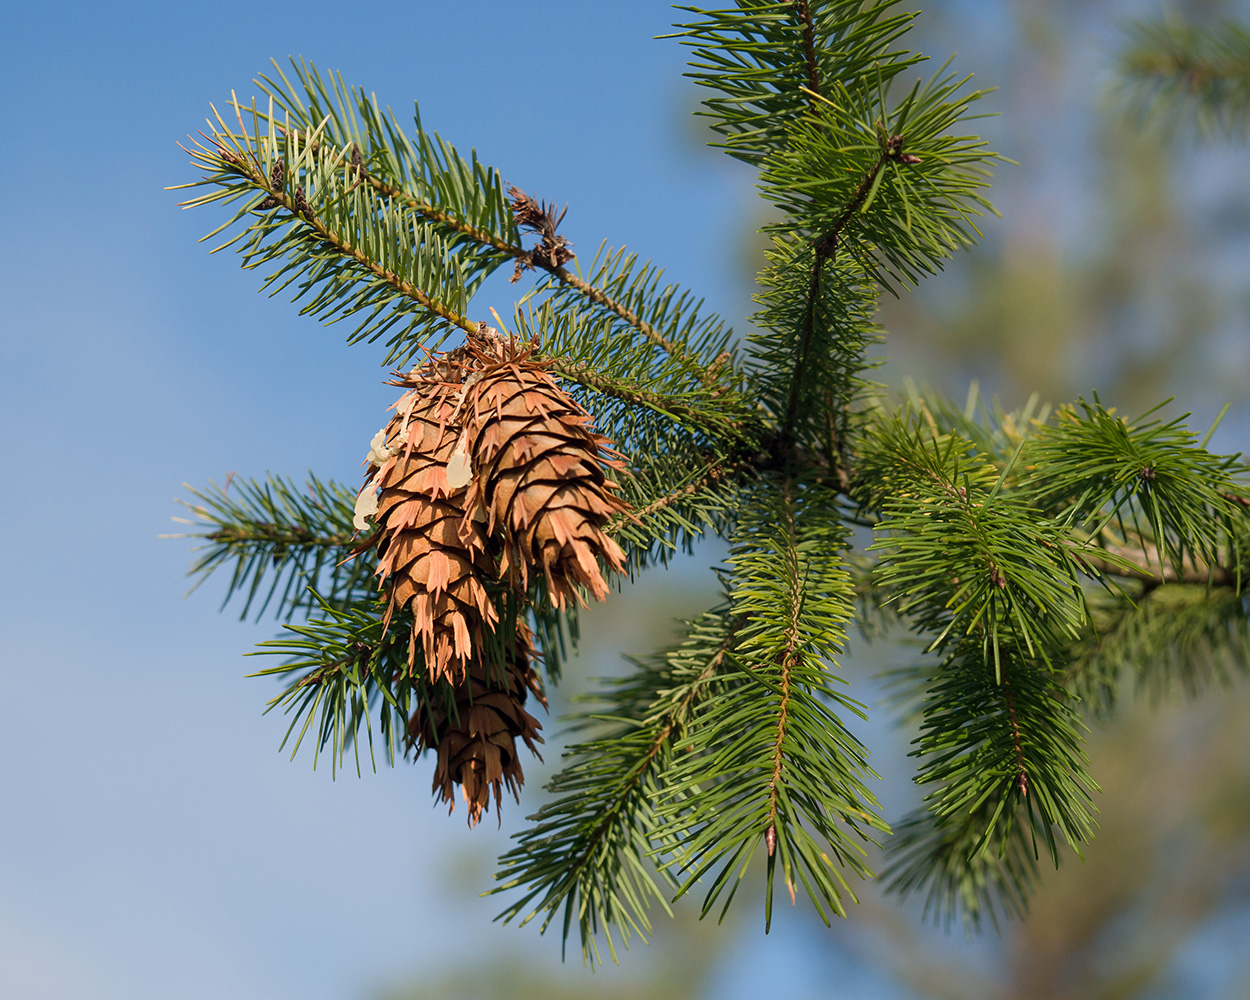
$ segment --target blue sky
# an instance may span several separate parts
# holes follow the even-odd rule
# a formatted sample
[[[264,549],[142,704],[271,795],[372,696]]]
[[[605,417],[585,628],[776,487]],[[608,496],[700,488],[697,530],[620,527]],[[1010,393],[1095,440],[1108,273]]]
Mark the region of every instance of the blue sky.
[[[272,472],[353,480],[391,396],[376,348],[344,346],[341,333],[300,317],[288,302],[256,295],[259,278],[196,241],[221,220],[212,210],[181,212],[167,187],[195,176],[177,143],[202,126],[209,104],[247,95],[270,59],[300,54],[372,91],[402,114],[417,97],[426,126],[502,168],[505,179],[570,209],[563,229],[586,258],[604,238],[662,262],[735,322],[750,310],[739,235],[756,213],[746,169],[701,148],[688,114],[696,99],[677,42],[652,40],[671,20],[664,2],[479,4],[413,3],[21,4],[0,14],[0,56],[9,82],[0,101],[0,132],[8,141],[0,172],[0,510],[8,535],[0,577],[0,930],[0,993],[32,1000],[348,1000],[405,978],[473,939],[556,956],[557,942],[489,924],[495,903],[463,898],[431,920],[429,904],[449,899],[446,863],[464,834],[463,820],[431,808],[426,764],[336,780],[277,752],[282,723],[259,712],[272,690],[239,655],[276,630],[216,613],[222,590],[213,582],[185,601],[188,543],[164,540],[183,484]],[[776,933],[754,971],[785,967],[786,934]],[[481,302],[506,310],[510,289],[498,282]],[[503,835],[484,828],[472,835],[502,847]],[[724,988],[750,987],[749,969]]]

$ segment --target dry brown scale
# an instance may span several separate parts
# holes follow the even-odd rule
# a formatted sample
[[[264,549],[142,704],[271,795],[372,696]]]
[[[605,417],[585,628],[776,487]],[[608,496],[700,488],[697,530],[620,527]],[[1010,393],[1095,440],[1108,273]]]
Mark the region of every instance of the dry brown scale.
[[[504,783],[516,795],[524,777],[514,749],[518,735],[534,750],[539,725],[522,707],[528,690],[542,699],[530,637],[523,623],[505,649],[505,677],[493,676],[485,661],[501,619],[492,598],[510,589],[523,605],[533,574],[542,573],[549,601],[559,609],[580,598],[579,586],[603,600],[609,589],[599,562],[620,573],[625,554],[602,530],[611,516],[625,509],[603,467],[621,467],[606,438],[593,432],[590,417],[558,384],[529,349],[483,325],[464,347],[431,359],[392,383],[407,390],[394,406],[395,415],[373,441],[365,482],[356,504],[356,527],[364,530],[372,519],[379,553],[377,573],[387,594],[387,624],[398,609],[412,612],[409,667],[415,671],[418,650],[435,694],[451,684],[459,722],[413,715],[409,734],[418,749],[438,748],[434,789],[450,802],[453,784],[461,784],[475,824],[493,792],[498,802]]]

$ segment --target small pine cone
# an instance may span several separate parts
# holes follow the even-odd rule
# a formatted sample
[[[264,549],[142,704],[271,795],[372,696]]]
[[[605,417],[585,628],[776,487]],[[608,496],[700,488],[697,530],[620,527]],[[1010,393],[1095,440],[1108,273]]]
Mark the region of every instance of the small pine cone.
[[[525,350],[511,343],[495,343],[496,351],[477,355],[484,370],[471,387],[464,420],[471,434],[475,475],[466,498],[468,517],[485,517],[488,533],[502,535],[501,575],[522,591],[528,586],[530,567],[542,568],[552,603],[560,609],[578,596],[577,585],[586,586],[596,599],[603,600],[609,592],[598,559],[617,572],[624,570],[624,553],[602,529],[611,517],[627,507],[612,491],[617,486],[606,478],[603,465],[620,468],[621,462],[599,457],[611,451],[608,440],[590,430],[591,418]]]
[[[465,494],[469,478],[467,442],[453,421],[459,404],[454,391],[415,372],[396,384],[412,387],[395,405],[396,415],[375,439],[368,481],[357,504],[358,526],[363,525],[362,514],[372,514],[379,530],[378,575],[387,581],[389,621],[395,610],[410,607],[414,618],[408,664],[414,665],[417,645],[421,645],[429,678],[461,682],[487,632],[492,632],[498,616],[484,584],[497,578],[495,560],[489,555],[483,521],[465,517]]]
[[[419,753],[430,748],[436,749],[437,759],[432,790],[454,810],[456,784],[460,785],[469,810],[468,825],[475,826],[489,806],[492,793],[499,813],[504,785],[518,801],[524,777],[516,746],[518,736],[541,761],[536,744],[544,741],[539,734],[540,723],[523,708],[530,691],[546,707],[539,678],[532,665],[533,652],[529,630],[520,622],[515,646],[506,652],[502,678],[496,675],[480,658],[470,666],[466,677],[451,688],[451,703],[438,704],[442,692],[436,687],[431,693],[436,704],[422,705],[408,722],[408,741]]]

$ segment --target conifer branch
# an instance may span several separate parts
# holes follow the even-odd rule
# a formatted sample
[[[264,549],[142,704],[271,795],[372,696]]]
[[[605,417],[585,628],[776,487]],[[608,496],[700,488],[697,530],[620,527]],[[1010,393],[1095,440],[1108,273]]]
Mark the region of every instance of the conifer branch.
[[[860,182],[846,207],[833,225],[816,241],[818,260],[831,259],[836,251],[838,238],[841,232],[846,225],[862,207],[876,180],[878,174],[882,168],[891,158],[888,151],[881,154]],[[891,142],[898,142],[901,138],[896,136],[891,138]]]
[[[609,713],[586,713],[577,720],[580,729],[608,722],[607,734],[567,749],[569,762],[547,787],[559,797],[533,816],[534,826],[516,835],[517,847],[503,856],[495,893],[520,888],[527,892],[499,916],[506,922],[520,916],[523,924],[545,912],[544,929],[563,908],[563,932],[566,942],[576,912],[584,957],[593,962],[601,961],[595,936],[602,931],[614,959],[613,928],[627,941],[632,930],[645,938],[650,931],[646,904],[653,900],[668,909],[667,902],[640,861],[646,854],[672,841],[655,812],[660,799],[668,795],[666,773],[671,764],[673,746],[721,673],[745,620],[732,617],[721,607],[689,623],[689,634],[679,646],[640,662],[634,676],[620,680],[605,696]],[[671,883],[662,862],[657,873]]]
[[[678,346],[655,330],[631,310],[615,300],[601,289],[594,287],[562,266],[548,267],[538,264],[560,281],[579,292],[592,302],[606,309],[621,319],[629,326],[637,330],[647,339],[669,354],[680,357],[683,353]]]
[[[425,219],[465,237],[471,241],[494,249],[518,259],[528,257],[528,252],[518,245],[467,222],[454,215],[420,199],[406,190],[387,182],[372,172],[364,162],[356,166],[365,181],[380,194],[406,206]]]
[[[698,477],[636,510],[632,509],[618,515],[605,526],[604,530],[609,534],[615,534],[627,522],[642,523],[652,516],[694,495],[723,478],[727,473],[726,466],[720,462],[713,462]]]
[[[530,250],[496,232],[473,224],[453,209],[420,197],[405,185],[387,177],[371,165],[374,158],[361,156],[359,142],[335,144],[322,128],[325,123],[312,120],[311,108],[305,108],[283,75],[284,88],[262,77],[264,89],[278,99],[280,108],[298,121],[294,128],[278,123],[274,115],[252,109],[253,117],[304,143],[313,157],[350,164],[350,173],[380,196],[407,209],[448,236],[502,254],[516,261],[518,274],[522,266],[541,269],[559,283],[575,291],[591,303],[619,319],[657,347],[676,358],[692,362],[681,345],[665,335],[635,311],[603,289],[592,284],[561,266],[572,254],[566,251],[553,255],[545,252],[546,241]],[[360,92],[349,92],[376,143],[383,140],[380,114]],[[545,208],[514,187],[510,189],[514,216],[524,218],[529,208]],[[310,96],[320,91],[324,99],[324,84],[314,68],[295,67]],[[332,114],[339,133],[357,131],[360,124],[342,121]],[[291,207],[287,200],[277,199],[266,207]],[[336,81],[342,97],[349,96],[341,81]],[[398,152],[417,155],[410,144]],[[444,146],[444,155],[454,160],[455,152]],[[470,333],[450,316],[443,317]],[[419,135],[424,150],[425,135]],[[384,158],[389,164],[394,157]]]
[[[361,247],[355,245],[323,223],[314,213],[301,188],[297,186],[293,194],[288,194],[285,185],[272,183],[281,174],[273,173],[269,176],[249,163],[243,163],[241,169],[255,185],[269,194],[261,205],[267,209],[282,207],[305,223],[319,242],[355,262],[360,268],[393,288],[402,295],[416,302],[423,308],[471,335],[477,335],[478,323],[470,320],[436,300],[398,274],[384,267]]]
[[[703,20],[677,25],[677,38],[693,48],[690,76],[715,94],[704,100],[702,114],[712,120],[712,128],[726,138],[721,144],[730,155],[756,165],[791,141],[796,121],[811,110],[811,93],[804,93],[805,86],[818,93],[830,81],[871,81],[882,86],[923,58],[893,44],[909,28],[915,14],[889,12],[890,2],[868,4],[788,0],[784,2],[740,3],[728,9],[710,10],[687,5],[677,8],[698,15]],[[796,39],[795,22],[801,27]]]
[[[627,552],[631,566],[639,568],[655,563],[664,564],[679,547],[690,551],[693,541],[706,533],[725,531],[738,504],[740,475],[750,467],[747,458],[716,457],[691,441],[662,455],[643,453],[636,456],[629,474],[620,478],[621,495],[631,507],[604,527]]]
[[[947,921],[958,910],[974,926],[1001,901],[1010,911],[1023,912],[1036,878],[1035,852],[1042,846],[1057,867],[1063,840],[1077,855],[1096,827],[1091,794],[1098,789],[1090,775],[1081,733],[1085,728],[1073,699],[1058,685],[1063,678],[1038,661],[1018,656],[1016,643],[987,658],[982,637],[970,636],[934,670],[915,675],[925,683],[924,719],[913,755],[921,760],[916,783],[935,787],[926,797],[928,817],[915,815],[903,823],[899,837],[887,846],[892,859],[882,876],[892,880],[888,890],[905,895],[929,884],[927,915]]]
[[[1098,555],[1096,550],[1072,550],[1072,557],[1092,575],[1119,577],[1135,580],[1144,584],[1147,590],[1169,583],[1201,584],[1210,586],[1239,588],[1243,584],[1244,573],[1234,566],[1220,562],[1208,565],[1189,556],[1180,567],[1169,561],[1160,564],[1157,551],[1125,544],[1110,544],[1101,549],[1107,556]]]
[[[785,646],[777,657],[779,672],[779,697],[777,709],[776,734],[773,749],[773,766],[768,785],[768,796],[766,846],[770,871],[775,859],[777,821],[779,817],[778,796],[781,790],[781,782],[791,698],[792,671],[795,658],[801,654],[800,623],[801,595],[793,592]],[[789,544],[787,551],[795,563],[791,568],[796,578],[800,571],[797,562],[798,542],[793,518],[792,485],[788,479],[783,485],[784,509],[789,516],[783,526],[788,536]],[[794,888],[791,883],[789,887],[793,899]]]
[[[282,561],[285,549],[295,545],[313,548],[342,549],[352,543],[354,535],[349,533],[336,533],[328,535],[315,535],[301,526],[281,525],[259,522],[251,526],[226,526],[217,531],[198,536],[210,541],[228,545],[254,543],[261,543],[272,546],[275,550],[275,561]]]
[[[387,756],[437,745],[443,797],[484,768],[516,777],[515,738],[537,736],[520,689],[491,687],[493,723],[462,718],[472,751],[453,750],[441,723],[478,697],[472,671],[505,665],[512,681],[541,696],[529,649],[542,649],[551,682],[577,630],[575,585],[608,597],[603,567],[633,574],[711,532],[729,541],[723,604],[691,621],[682,643],[636,662],[574,726],[592,736],[570,747],[544,804],[501,861],[498,889],[519,893],[502,918],[578,927],[585,955],[598,963],[600,940],[651,934],[649,909],[704,883],[702,914],[729,907],[753,860],[765,854],[767,930],[778,869],[793,901],[800,883],[824,920],[846,913],[851,876],[870,877],[864,845],[887,828],[869,784],[868,752],[843,721],[867,711],[840,686],[848,623],[901,618],[939,655],[897,685],[924,700],[917,782],[930,788],[926,815],[905,820],[890,869],[898,892],[924,888],[943,916],[1024,911],[1042,846],[1057,864],[1064,841],[1078,852],[1094,828],[1080,698],[1109,706],[1127,669],[1150,691],[1195,690],[1250,664],[1250,623],[1241,589],[1250,542],[1244,462],[1207,452],[1182,422],[1127,422],[1099,404],[1002,414],[927,398],[892,414],[868,400],[878,294],[937,271],[952,254],[975,243],[995,154],[959,128],[980,94],[944,66],[894,101],[890,82],[924,58],[895,44],[914,18],[889,0],[743,0],[680,27],[707,113],[729,154],[758,167],[760,192],[776,208],[753,328],[744,341],[649,261],[603,245],[583,275],[558,228],[564,216],[420,126],[410,135],[371,96],[294,62],[296,80],[261,78],[269,110],[232,103],[239,130],[218,117],[191,155],[206,190],[185,205],[228,205],[244,267],[273,266],[262,289],[287,289],[323,322],[358,321],[350,343],[390,333],[388,365],[431,353],[431,365],[478,359],[429,391],[415,381],[370,449],[368,489],[311,483],[308,498],[282,479],[197,494],[198,575],[233,566],[227,591],[311,614],[261,651],[280,655],[285,688],[269,705],[291,715],[286,742],[309,740],[339,763],[379,719]],[[433,353],[452,326],[475,338],[468,305],[489,274],[505,264],[542,273],[513,313],[510,354],[490,360],[481,339],[445,356]],[[877,532],[863,558],[848,553],[855,523]],[[354,528],[373,518],[376,532],[353,549]],[[374,570],[391,560],[381,600]]]
[[[687,427],[703,428],[718,434],[729,440],[746,438],[748,433],[734,417],[732,411],[728,412],[712,398],[707,401],[707,405],[701,406],[692,401],[648,390],[633,381],[617,378],[589,366],[549,355],[545,360],[549,369],[570,381],[631,405],[645,408]]]
[[[798,347],[795,357],[790,394],[783,422],[782,441],[789,443],[792,438],[804,381],[804,371],[816,325],[816,312],[820,294],[821,271],[824,263],[834,258],[840,232],[863,204],[880,170],[889,157],[883,153],[857,188],[846,208],[832,227],[816,240],[815,249]]]
[[[273,476],[262,482],[230,476],[223,488],[212,484],[204,491],[188,487],[195,500],[179,502],[194,515],[194,519],[173,519],[201,530],[165,536],[201,540],[206,551],[195,560],[187,574],[198,578],[193,590],[218,568],[234,563],[223,606],[237,593],[245,594],[241,617],[246,618],[268,580],[269,585],[257,610],[258,619],[276,598],[275,616],[288,619],[296,610],[316,608],[318,600],[334,606],[372,595],[372,565],[365,558],[350,558],[355,534],[352,524],[354,491],[334,481],[324,482],[312,475],[302,491],[291,480]],[[318,590],[322,597],[314,598],[309,588]]]
[[[313,735],[314,767],[322,752],[328,752],[333,771],[341,767],[348,748],[354,750],[357,773],[361,770],[358,734],[364,728],[371,764],[375,767],[372,716],[377,712],[384,759],[391,764],[406,750],[406,724],[416,706],[447,698],[446,686],[431,685],[408,671],[406,623],[401,615],[388,624],[382,621],[377,600],[346,607],[336,607],[318,600],[316,617],[299,626],[287,625],[282,637],[260,643],[253,655],[283,656],[281,664],[260,670],[251,676],[290,678],[285,687],[266,704],[266,714],[278,708],[291,719],[279,749],[292,744],[291,757],[297,755],[308,735]]]
[[[437,207],[421,200],[399,186],[389,183],[369,170],[366,163],[356,166],[364,180],[380,194],[405,205],[424,218],[463,236],[472,241],[509,255],[518,262],[518,270],[522,265],[540,268],[560,282],[578,291],[590,301],[612,313],[667,353],[680,354],[680,349],[625,306],[615,300],[604,291],[591,285],[559,264],[543,258],[517,244],[472,225]],[[517,197],[525,197],[516,188],[511,188],[515,204]]]
[[[1227,684],[1250,671],[1250,623],[1242,594],[1231,588],[1213,590],[1203,583],[1165,585],[1144,589],[1141,594],[1104,595],[1095,606],[1096,627],[1071,649],[1064,679],[1065,687],[1076,694],[1094,717],[1106,718],[1116,707],[1124,681],[1130,680],[1134,688],[1156,702],[1179,692],[1193,698],[1215,683]]]
[[[1001,686],[1011,728],[1013,746],[1015,751],[1016,786],[1022,796],[1028,796],[1028,772],[1025,763],[1019,719],[1010,684],[1009,670],[1002,670]]]
[[[708,683],[722,666],[726,656],[736,640],[737,634],[745,619],[740,616],[730,623],[723,639],[698,675],[688,684],[677,702],[669,706],[656,718],[648,720],[651,725],[657,725],[626,780],[612,791],[612,801],[599,811],[602,819],[584,840],[580,853],[568,868],[575,878],[591,862],[605,835],[619,819],[626,803],[636,794],[640,784],[649,773],[662,751],[671,746],[673,740],[679,737],[682,726],[705,693]]]
[[[904,818],[888,848],[893,858],[880,877],[887,881],[887,891],[904,898],[927,887],[922,917],[948,928],[958,914],[968,930],[979,930],[985,917],[998,930],[1000,909],[1010,917],[1024,918],[1040,875],[1036,847],[1038,840],[1037,822],[1017,805],[996,824],[989,823],[998,803],[989,800],[957,820],[936,825],[929,814],[918,810]]]
[[[684,741],[694,750],[677,758],[669,785],[674,797],[660,808],[672,837],[672,863],[683,875],[678,897],[710,878],[703,903],[704,915],[720,902],[724,913],[760,844],[766,852],[765,927],[771,924],[773,878],[778,866],[791,893],[801,883],[823,919],[845,914],[845,897],[851,893],[844,871],[866,877],[862,848],[847,832],[871,841],[871,830],[886,830],[865,780],[872,775],[861,747],[832,708],[862,714],[862,707],[834,687],[831,669],[842,648],[853,593],[843,562],[846,533],[829,506],[833,496],[816,482],[788,477],[758,481],[743,500],[729,559],[731,607],[747,619],[718,699],[695,719]],[[826,734],[815,739],[814,725]]]

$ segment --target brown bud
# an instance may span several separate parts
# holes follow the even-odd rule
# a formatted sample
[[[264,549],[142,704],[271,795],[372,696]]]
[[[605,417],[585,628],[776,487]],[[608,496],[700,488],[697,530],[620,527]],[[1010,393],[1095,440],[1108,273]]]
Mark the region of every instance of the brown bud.
[[[305,216],[310,219],[313,217],[313,212],[306,198],[304,190],[302,186],[297,186],[294,197],[294,205],[296,212]]]

